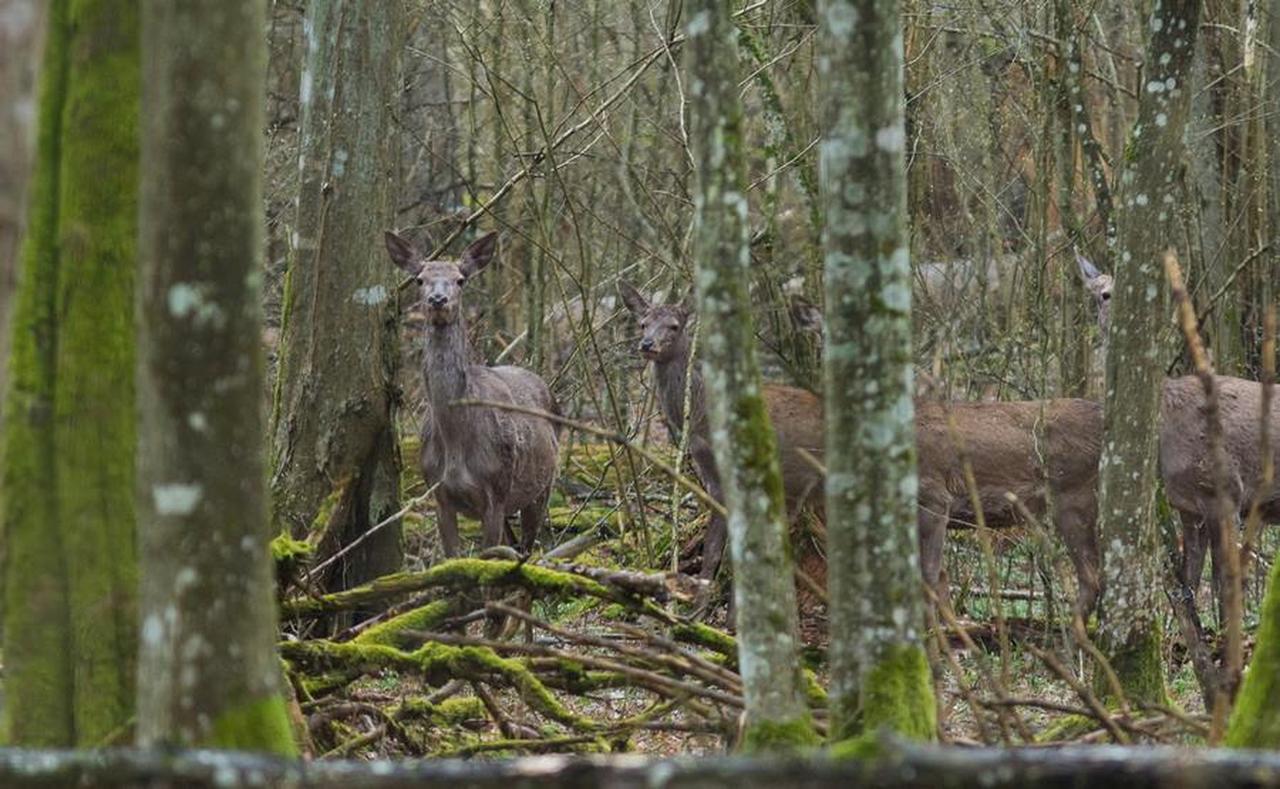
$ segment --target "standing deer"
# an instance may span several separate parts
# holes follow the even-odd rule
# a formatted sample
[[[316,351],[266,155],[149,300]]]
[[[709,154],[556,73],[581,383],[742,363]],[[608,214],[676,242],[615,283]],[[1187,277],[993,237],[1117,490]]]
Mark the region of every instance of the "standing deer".
[[[625,280],[618,287],[625,306],[638,319],[643,333],[637,352],[652,364],[659,405],[670,437],[678,444],[686,429],[685,414],[686,383],[690,389],[688,435],[688,449],[703,488],[718,501],[724,501],[711,443],[701,371],[695,365],[690,369],[692,311],[682,305],[652,304]],[[823,406],[820,398],[808,390],[777,384],[763,384],[762,394],[779,446],[781,472],[788,511],[793,517],[806,507],[823,508],[823,482],[821,473],[799,451],[804,450],[821,459],[824,441]],[[727,523],[720,515],[713,513],[705,535],[700,578],[713,580],[722,560],[727,534]],[[692,382],[686,382],[687,372],[692,372]]]
[[[977,520],[964,473],[964,459],[972,468],[986,525],[997,529],[1022,522],[1021,509],[1009,500],[1010,493],[1030,513],[1040,517],[1050,510],[1075,567],[1080,585],[1076,608],[1087,616],[1099,595],[1098,551],[1095,537],[1097,468],[1101,445],[1101,407],[1088,400],[1066,399],[1037,402],[962,403],[915,402],[919,489],[918,534],[924,580],[942,596],[946,594],[941,574],[946,526],[969,525]],[[690,366],[692,314],[682,305],[653,305],[625,281],[619,287],[625,305],[639,319],[643,336],[636,350],[651,363],[662,415],[674,440],[678,441],[684,427],[686,372]],[[788,386],[765,383],[762,393],[777,437],[788,510],[793,514],[806,505],[822,511],[824,490],[821,475],[797,450],[804,449],[820,457],[824,442],[823,403],[813,392]],[[689,450],[701,481],[713,498],[723,501],[709,438],[701,376],[695,365],[689,398]],[[720,562],[725,540],[725,520],[713,515],[704,542],[702,578],[712,578]]]
[[[1201,383],[1194,375],[1167,379],[1162,383],[1159,435],[1159,467],[1167,498],[1178,512],[1182,525],[1183,551],[1180,581],[1194,600],[1208,549],[1213,558],[1214,588],[1220,601],[1225,599],[1221,556],[1222,534],[1209,449],[1208,427],[1204,414],[1205,396]],[[1245,516],[1257,498],[1264,522],[1280,522],[1280,478],[1263,490],[1260,430],[1262,415],[1262,384],[1220,374],[1213,377],[1218,394],[1223,443],[1227,455],[1229,488],[1223,492],[1237,517]],[[1086,288],[1095,299],[1104,339],[1102,357],[1106,357],[1106,332],[1113,281],[1082,256],[1076,258]],[[1272,402],[1269,416],[1272,441],[1270,450],[1276,465],[1280,468],[1280,402]]]
[[[455,556],[459,553],[458,512],[481,521],[483,547],[497,546],[507,534],[505,518],[518,510],[521,522],[521,549],[532,549],[545,514],[558,463],[558,430],[546,418],[490,407],[455,405],[456,401],[469,399],[501,402],[549,413],[558,413],[557,404],[544,380],[535,373],[516,366],[487,367],[470,363],[461,305],[462,286],[492,260],[498,234],[490,233],[473,242],[458,260],[428,260],[408,242],[389,230],[384,239],[392,262],[415,279],[427,318],[423,367],[429,406],[421,431],[420,467],[427,485],[438,484],[436,492],[438,526],[445,556]]]

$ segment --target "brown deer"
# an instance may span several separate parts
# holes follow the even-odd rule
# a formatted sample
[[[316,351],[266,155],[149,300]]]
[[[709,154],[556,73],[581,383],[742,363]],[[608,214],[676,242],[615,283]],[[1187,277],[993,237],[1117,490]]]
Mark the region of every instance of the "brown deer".
[[[618,287],[625,306],[639,321],[643,334],[636,351],[651,363],[659,405],[671,440],[679,445],[686,428],[685,416],[686,374],[691,371],[687,448],[703,487],[719,502],[724,500],[712,449],[701,373],[696,364],[690,369],[692,310],[680,304],[652,304],[625,280]],[[823,405],[820,398],[808,390],[777,384],[763,384],[762,395],[777,438],[787,509],[792,518],[807,507],[823,508],[823,476],[799,451],[804,450],[821,459],[824,441]],[[722,560],[728,528],[725,519],[714,513],[705,533],[700,578],[713,580]]]
[[[551,421],[541,417],[490,407],[456,405],[456,401],[469,399],[501,402],[549,413],[558,413],[557,404],[544,380],[532,371],[513,366],[487,367],[470,363],[460,299],[465,282],[491,262],[498,234],[490,233],[473,242],[458,260],[428,260],[408,242],[389,230],[384,239],[392,262],[416,280],[427,320],[423,369],[428,396],[428,411],[421,430],[420,466],[427,485],[438,484],[436,492],[438,527],[445,555],[451,557],[459,554],[458,512],[481,521],[483,547],[498,546],[507,534],[505,517],[519,511],[521,523],[521,548],[527,552],[533,546],[544,517],[558,465],[558,431]]]
[[[1086,615],[1095,606],[1099,592],[1098,553],[1093,527],[1096,520],[1096,483],[1102,424],[1100,406],[1088,400],[1054,400],[1041,402],[945,403],[917,400],[916,415],[919,491],[918,535],[924,579],[942,596],[946,593],[941,577],[945,532],[948,525],[972,525],[977,519],[965,479],[963,458],[973,469],[986,526],[1001,528],[1022,522],[1021,509],[1007,498],[1009,493],[1033,515],[1042,516],[1051,508],[1057,528],[1068,549],[1079,578],[1078,608]],[[765,383],[762,393],[777,437],[789,513],[806,506],[822,512],[824,491],[821,475],[797,450],[805,449],[820,457],[824,441],[823,402],[805,389]],[[643,336],[636,350],[652,363],[660,407],[674,441],[683,431],[686,375],[689,368],[691,311],[682,305],[653,305],[625,281],[619,287],[625,305],[640,321]],[[709,440],[701,377],[695,365],[689,399],[691,428],[688,444],[697,472],[709,494],[723,501]],[[704,541],[702,578],[712,578],[719,565],[726,535],[724,520],[713,516]]]
[[[1167,379],[1162,383],[1159,435],[1159,467],[1168,501],[1178,511],[1182,526],[1183,550],[1180,582],[1193,600],[1208,551],[1213,557],[1214,588],[1220,602],[1224,599],[1221,553],[1222,535],[1208,442],[1208,426],[1204,415],[1205,395],[1201,382],[1193,375]],[[1229,488],[1223,492],[1237,517],[1245,517],[1256,498],[1264,522],[1280,522],[1280,479],[1273,480],[1268,488],[1261,489],[1263,457],[1261,451],[1262,384],[1234,377],[1217,375],[1213,377],[1218,393],[1223,442],[1227,457]],[[1086,288],[1095,300],[1104,341],[1102,356],[1106,356],[1106,333],[1113,280],[1084,257],[1077,255],[1077,263]],[[1272,441],[1270,450],[1276,465],[1280,467],[1280,403],[1273,400],[1269,416]]]

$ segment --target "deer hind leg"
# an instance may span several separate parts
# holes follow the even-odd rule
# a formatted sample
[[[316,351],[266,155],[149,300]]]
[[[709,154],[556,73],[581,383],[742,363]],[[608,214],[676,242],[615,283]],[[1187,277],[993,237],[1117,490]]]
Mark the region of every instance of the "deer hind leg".
[[[499,503],[490,501],[482,515],[482,542],[484,548],[491,548],[504,543],[505,528],[505,510]]]
[[[1179,582],[1183,585],[1182,594],[1187,597],[1194,607],[1202,576],[1207,552],[1211,541],[1217,542],[1215,534],[1211,534],[1212,526],[1205,520],[1200,518],[1198,514],[1186,511],[1179,511],[1182,528],[1182,551]]]
[[[940,604],[949,600],[948,584],[943,569],[946,529],[949,518],[949,504],[944,501],[921,501],[918,511],[917,522],[921,570],[924,582],[929,589],[933,590]],[[933,606],[929,604],[927,608],[930,626],[936,625]]]
[[[457,511],[444,500],[442,495],[437,493],[436,497],[437,507],[437,525],[443,552],[446,558],[452,558],[458,556],[460,551],[460,544],[457,520]]]
[[[1059,533],[1074,567],[1078,585],[1075,612],[1086,622],[1096,607],[1101,593],[1100,571],[1101,563],[1096,532],[1096,507],[1092,502],[1092,494],[1085,501],[1083,496],[1060,494],[1056,502],[1056,523]]]

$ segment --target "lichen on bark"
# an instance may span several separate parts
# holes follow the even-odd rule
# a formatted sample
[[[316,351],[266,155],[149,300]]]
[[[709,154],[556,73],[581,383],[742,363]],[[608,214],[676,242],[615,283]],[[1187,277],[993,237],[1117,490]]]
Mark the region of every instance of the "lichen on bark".
[[[143,173],[140,219],[139,356],[137,370],[139,410],[138,499],[142,575],[137,738],[141,745],[223,746],[290,754],[294,751],[274,646],[277,629],[265,486],[262,398],[261,295],[263,236],[261,155],[265,73],[264,6],[261,0],[142,0],[146,62],[142,141]]]
[[[736,91],[739,75],[736,39],[727,4],[710,0],[698,0],[688,6],[686,58],[690,99],[690,137],[696,177],[693,253],[697,272],[698,307],[702,328],[702,362],[713,448],[726,503],[738,636],[738,665],[743,680],[745,707],[743,748],[788,749],[816,741],[804,700],[797,639],[797,615],[782,484],[774,433],[762,397],[748,287],[750,260],[741,107]]]
[[[831,739],[839,741],[884,726],[911,737],[933,738],[935,715],[931,676],[922,645],[924,614],[916,530],[917,484],[911,338],[911,288],[907,230],[902,38],[897,0],[858,2],[827,0],[820,7],[818,67],[823,79],[823,137],[820,150],[820,171],[826,228],[824,237],[827,338],[825,347],[827,502],[831,628]]]
[[[1106,346],[1105,437],[1099,472],[1099,531],[1103,557],[1103,591],[1098,639],[1128,697],[1134,702],[1157,704],[1165,702],[1159,635],[1160,541],[1154,510],[1157,472],[1156,443],[1160,391],[1164,375],[1159,337],[1165,317],[1161,255],[1170,240],[1180,238],[1176,208],[1182,198],[1181,183],[1175,176],[1183,164],[1183,137],[1192,91],[1188,82],[1200,16],[1201,0],[1165,0],[1155,5],[1146,30],[1151,30],[1139,103],[1139,116],[1131,133],[1120,189],[1115,278]],[[1102,695],[1111,695],[1109,684],[1098,671],[1094,684]]]

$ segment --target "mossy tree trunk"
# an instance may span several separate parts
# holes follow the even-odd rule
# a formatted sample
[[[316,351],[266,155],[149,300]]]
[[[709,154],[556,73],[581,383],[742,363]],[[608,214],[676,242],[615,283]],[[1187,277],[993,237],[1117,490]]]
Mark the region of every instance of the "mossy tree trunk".
[[[134,471],[133,292],[135,269],[139,44],[137,7],[131,3],[55,0],[50,6],[37,122],[39,126],[29,228],[23,248],[21,286],[15,304],[12,374],[5,404],[2,522],[4,547],[6,721],[12,742],[25,745],[94,745],[127,721],[132,711],[136,642],[136,562],[133,497]]]
[[[283,336],[272,429],[274,524],[303,537],[318,529],[324,553],[348,544],[399,510],[399,459],[394,422],[394,380],[398,361],[396,318],[397,270],[387,261],[381,236],[394,225],[399,159],[393,112],[401,97],[400,46],[404,30],[401,0],[372,3],[355,0],[313,0],[306,9],[306,59],[301,79],[300,180],[296,226],[284,297]],[[324,583],[329,588],[345,588],[398,569],[402,560],[399,523],[368,539],[339,562]]]
[[[1130,135],[1121,182],[1114,288],[1109,324],[1105,401],[1105,441],[1100,466],[1100,533],[1104,554],[1104,588],[1099,636],[1102,646],[1131,701],[1163,704],[1165,695],[1160,649],[1160,541],[1154,511],[1157,468],[1156,444],[1163,355],[1158,339],[1168,317],[1163,298],[1162,253],[1171,239],[1183,237],[1177,226],[1182,195],[1177,174],[1183,166],[1183,138],[1192,92],[1189,80],[1200,13],[1201,0],[1164,0],[1155,6],[1147,27],[1151,33],[1146,56],[1138,119]]]
[[[916,471],[910,311],[911,300],[904,149],[903,49],[899,0],[825,0],[820,6],[818,56],[824,128],[820,154],[821,186],[824,204],[826,316],[825,379],[828,546],[831,627],[832,739],[840,739],[885,727],[910,737],[933,738],[936,717],[931,675],[922,641],[924,616],[916,525]]]
[[[262,390],[261,301],[264,219],[262,213],[262,127],[265,75],[265,17],[263,0],[144,0],[146,56],[142,149],[144,178],[140,218],[138,503],[142,558],[142,616],[137,728],[139,744],[222,747],[292,753],[293,743],[279,682],[273,570],[269,559]]]
[[[1229,747],[1280,749],[1280,563],[1274,563],[1271,571],[1261,613],[1255,648],[1248,670],[1244,677],[1223,743]]]
[[[745,700],[744,750],[787,749],[815,741],[804,699],[797,644],[797,613],[782,484],[775,437],[763,402],[748,287],[750,265],[742,113],[738,92],[738,54],[728,4],[713,0],[696,0],[688,5],[686,60],[690,98],[689,131],[696,176],[693,252],[697,268],[698,310],[702,323],[704,377],[708,401],[712,442],[727,507],[740,664]]]
[[[35,85],[46,3],[36,0],[0,0],[0,96],[7,97],[0,104],[0,398],[7,389],[7,373],[12,301],[17,282],[18,252],[24,223],[34,126]]]

